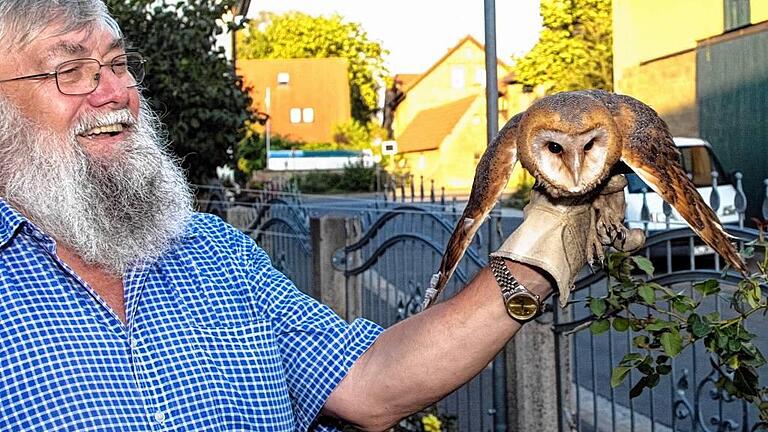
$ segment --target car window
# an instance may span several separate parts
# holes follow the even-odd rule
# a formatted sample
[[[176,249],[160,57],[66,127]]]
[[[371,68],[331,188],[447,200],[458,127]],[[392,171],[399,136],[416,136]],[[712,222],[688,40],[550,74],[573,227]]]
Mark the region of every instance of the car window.
[[[718,183],[722,184],[730,182],[712,153],[710,148],[702,146],[687,147],[679,148],[681,155],[681,162],[685,171],[692,175],[692,181],[698,187],[712,186],[712,177],[711,173],[715,170],[718,174]]]

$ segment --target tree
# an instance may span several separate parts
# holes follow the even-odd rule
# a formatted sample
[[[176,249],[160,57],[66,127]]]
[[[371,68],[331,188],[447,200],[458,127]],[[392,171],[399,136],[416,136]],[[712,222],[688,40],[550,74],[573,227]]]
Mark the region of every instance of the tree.
[[[378,109],[377,96],[379,85],[387,71],[383,65],[383,57],[387,52],[379,42],[369,40],[367,34],[358,23],[345,22],[340,15],[314,17],[300,12],[289,12],[283,15],[262,12],[258,18],[251,20],[240,38],[238,58],[247,59],[314,58],[341,57],[349,61],[350,99],[353,118],[363,124],[367,124]]]
[[[169,4],[146,0],[107,0],[108,5],[121,27],[129,44],[142,52],[148,59],[144,93],[153,109],[159,113],[168,131],[172,149],[181,159],[191,181],[197,183],[204,183],[214,176],[216,166],[232,164],[233,146],[245,138],[246,130],[245,125],[253,116],[250,110],[251,101],[247,92],[242,89],[241,79],[235,75],[233,65],[225,58],[223,48],[215,48],[215,36],[224,32],[217,22],[232,6],[233,0],[190,0]]]
[[[378,123],[370,122],[366,124],[362,124],[355,119],[334,126],[333,135],[334,133],[333,142],[339,149],[348,150],[358,150],[370,148],[374,141],[381,141],[386,139],[386,131]]]
[[[543,19],[543,28],[538,42],[529,53],[515,62],[514,70],[520,82],[527,85],[545,85],[551,93],[564,91],[594,88],[612,90],[613,73],[612,68],[612,39],[611,0],[541,0],[541,15]]]

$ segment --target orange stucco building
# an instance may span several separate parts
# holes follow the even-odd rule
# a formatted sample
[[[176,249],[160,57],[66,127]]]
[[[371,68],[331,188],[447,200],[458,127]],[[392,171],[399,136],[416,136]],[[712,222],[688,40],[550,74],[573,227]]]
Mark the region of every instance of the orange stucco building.
[[[238,74],[242,76],[253,100],[253,109],[270,114],[271,120],[271,133],[295,141],[311,143],[332,141],[334,126],[351,120],[350,93],[347,60],[342,58],[307,58],[305,59],[272,59],[240,60],[236,63]]]

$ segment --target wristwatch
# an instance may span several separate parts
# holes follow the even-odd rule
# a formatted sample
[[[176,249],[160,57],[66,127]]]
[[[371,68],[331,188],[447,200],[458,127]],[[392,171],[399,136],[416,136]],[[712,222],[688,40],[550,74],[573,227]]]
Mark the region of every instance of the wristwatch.
[[[517,281],[507,268],[504,258],[494,256],[490,258],[490,267],[499,286],[500,286],[507,313],[513,318],[519,321],[527,321],[537,316],[542,310],[542,306],[540,296],[531,292]]]

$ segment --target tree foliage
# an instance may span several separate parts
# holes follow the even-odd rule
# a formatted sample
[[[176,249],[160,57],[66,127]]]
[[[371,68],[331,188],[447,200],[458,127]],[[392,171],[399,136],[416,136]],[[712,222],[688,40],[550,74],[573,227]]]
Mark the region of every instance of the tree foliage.
[[[238,58],[247,59],[316,58],[338,57],[347,59],[349,64],[350,96],[352,117],[363,124],[367,124],[378,108],[377,92],[386,70],[383,64],[383,56],[387,53],[379,41],[371,41],[360,24],[347,22],[339,15],[314,17],[300,12],[289,12],[282,15],[267,13],[261,13],[258,18],[251,20],[242,35],[238,50]]]
[[[529,53],[516,61],[514,68],[518,80],[527,85],[545,85],[550,93],[591,88],[612,90],[612,33],[611,0],[541,0],[541,15],[543,19],[543,28],[538,42]]]
[[[249,124],[244,138],[235,149],[235,154],[236,166],[239,172],[249,176],[254,172],[266,168],[266,144],[264,135],[259,133],[257,129],[251,124]],[[282,148],[283,141],[281,137],[273,136],[271,145],[272,149]]]
[[[370,122],[363,124],[353,119],[343,123],[335,125],[333,131],[333,142],[338,149],[349,150],[360,150],[370,148],[372,143],[377,140],[380,141],[386,139],[386,132],[378,123]]]
[[[768,311],[768,303],[762,289],[768,282],[768,242],[761,231],[759,238],[746,244],[742,254],[748,258],[756,258],[757,271],[750,278],[741,280],[735,289],[722,289],[717,280],[702,281],[693,285],[697,295],[687,295],[685,290],[675,290],[633,275],[637,268],[651,278],[655,269],[650,261],[644,257],[620,253],[610,254],[607,259],[608,271],[613,280],[606,296],[589,298],[588,306],[594,317],[589,327],[593,334],[603,333],[612,328],[620,332],[633,331],[631,350],[612,371],[611,386],[618,387],[634,369],[640,377],[629,391],[630,398],[638,397],[645,390],[657,386],[662,377],[672,372],[672,360],[688,347],[700,341],[711,355],[711,361],[718,374],[715,386],[733,397],[742,399],[754,405],[759,412],[761,428],[768,427],[768,387],[760,384],[758,370],[766,364],[765,357],[755,344],[757,335],[747,330],[747,319],[751,316],[764,317]],[[705,299],[719,297],[729,302],[731,310],[721,314],[719,308],[713,312],[705,306]]]
[[[233,146],[244,138],[246,121],[252,118],[249,94],[242,89],[242,81],[235,75],[233,65],[226,59],[223,49],[215,47],[215,37],[224,31],[217,22],[232,7],[233,0],[192,0],[168,3],[149,0],[107,0],[107,4],[120,25],[130,46],[135,47],[147,57],[147,76],[143,84],[143,91],[153,109],[159,113],[168,130],[172,150],[180,157],[191,181],[202,184],[215,175],[215,167],[232,163]]]

